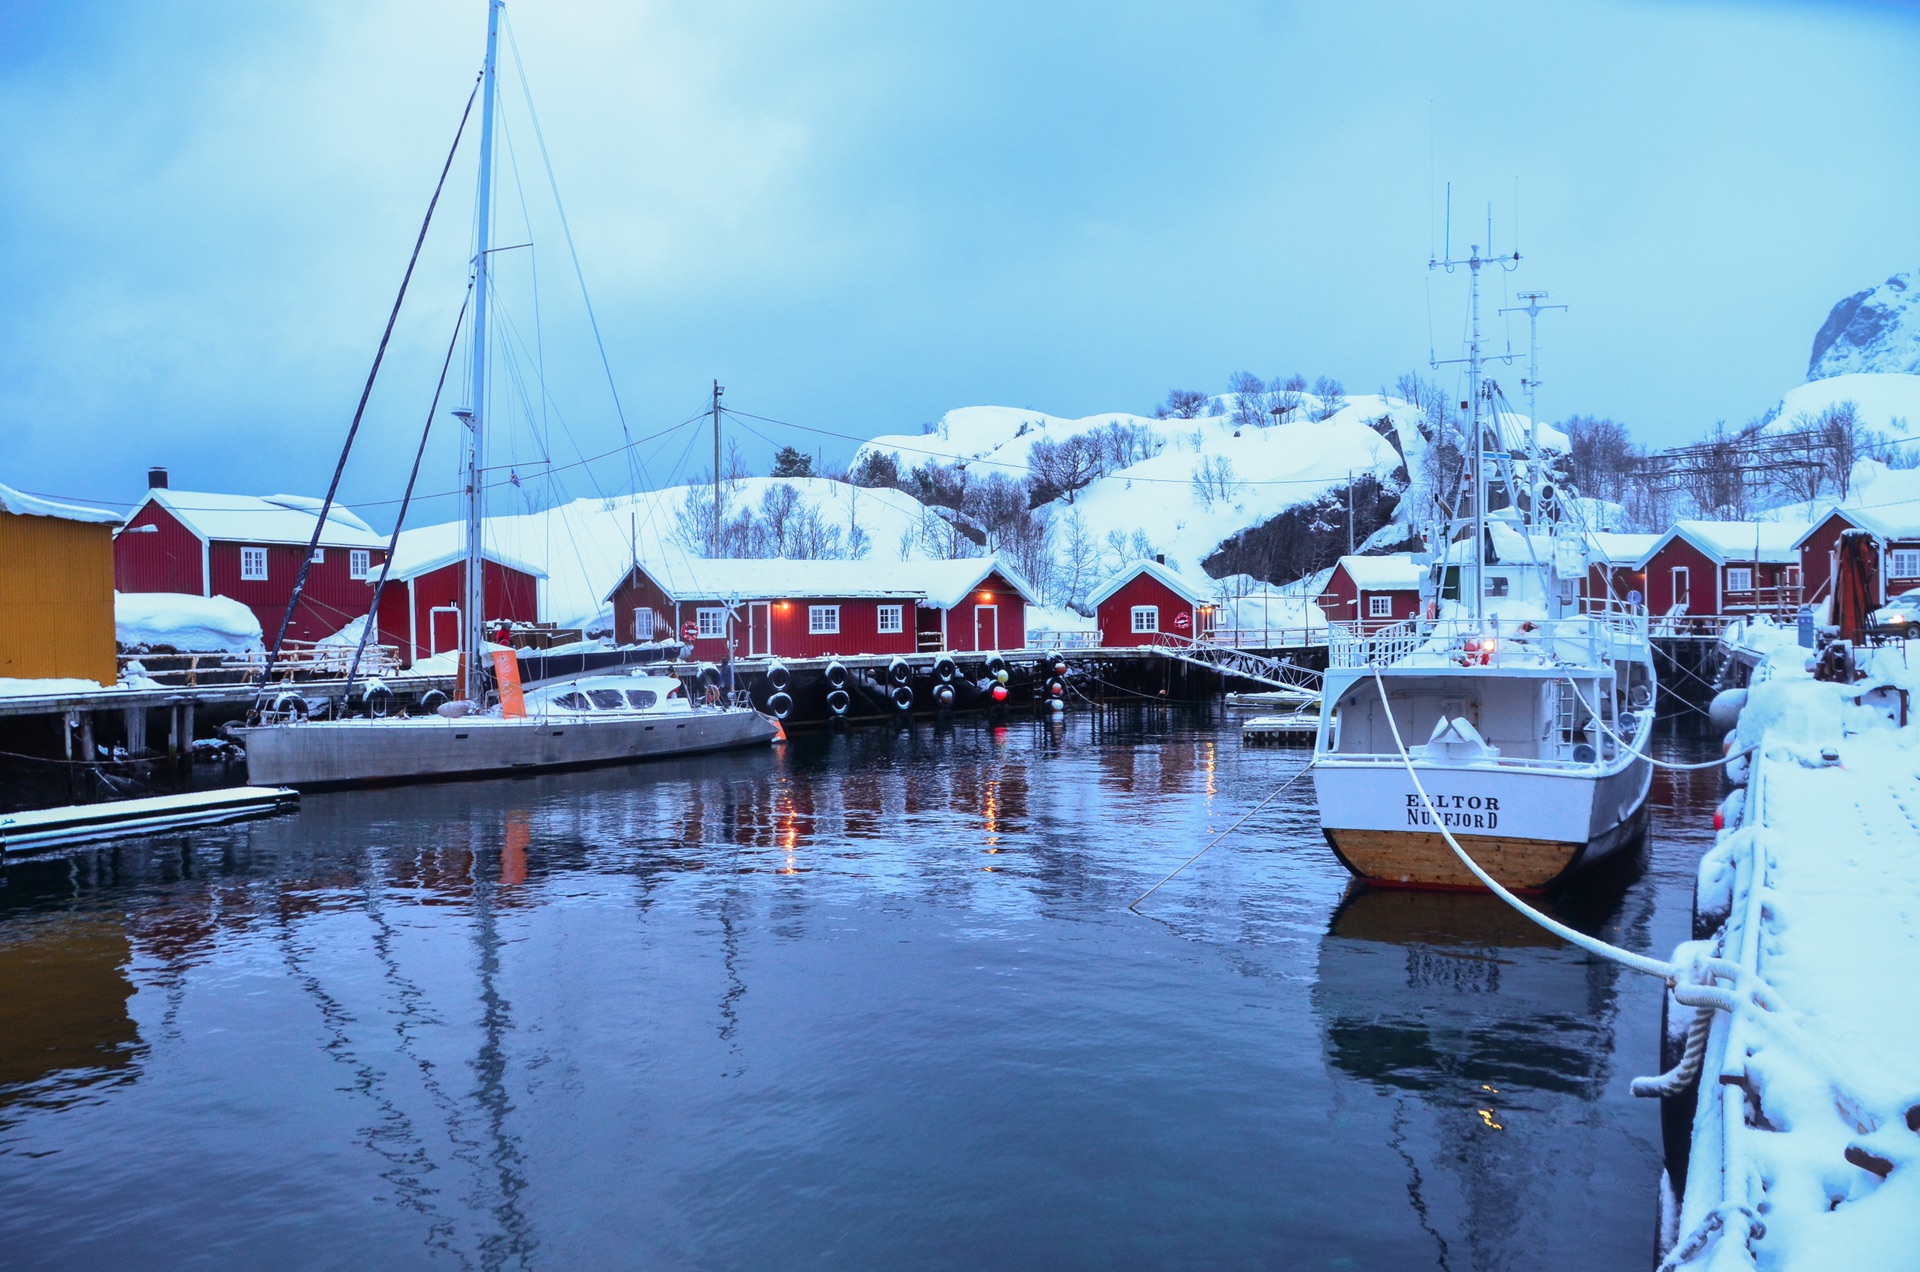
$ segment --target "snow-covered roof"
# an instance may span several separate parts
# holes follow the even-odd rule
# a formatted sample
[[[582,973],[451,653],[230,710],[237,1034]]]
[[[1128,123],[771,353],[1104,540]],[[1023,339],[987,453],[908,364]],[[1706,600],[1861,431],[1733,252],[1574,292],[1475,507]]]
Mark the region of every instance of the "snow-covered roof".
[[[163,645],[182,651],[215,651],[238,652],[263,647],[263,632],[259,620],[247,606],[226,597],[170,593],[114,593],[117,640],[122,646]]]
[[[1612,565],[1635,565],[1653,551],[1661,536],[1649,533],[1589,532],[1586,538],[1591,559],[1596,563]]]
[[[1369,556],[1350,555],[1339,558],[1338,568],[1344,570],[1360,591],[1403,591],[1418,590],[1423,571],[1408,552]]]
[[[1097,606],[1115,594],[1124,586],[1144,572],[1192,604],[1205,604],[1208,598],[1199,592],[1176,572],[1164,564],[1148,559],[1137,559],[1123,567],[1087,599],[1088,604]]]
[[[465,523],[446,523],[402,531],[396,544],[391,568],[388,574],[390,581],[407,581],[466,559]],[[542,579],[547,577],[546,570],[482,543],[484,560]],[[378,571],[370,575],[369,581],[377,581]]]
[[[1654,543],[1634,565],[1643,570],[1665,546],[1676,538],[1685,540],[1717,564],[1752,562],[1788,564],[1798,563],[1797,543],[1808,527],[1796,522],[1771,522],[1682,520]]]
[[[720,559],[667,555],[639,563],[672,600],[727,599],[868,598],[923,600],[934,608],[951,609],[997,570],[1028,603],[1038,603],[1032,586],[1000,557],[892,562],[865,560]]]
[[[92,523],[120,524],[122,517],[118,514],[105,510],[59,502],[23,493],[5,485],[0,485],[0,511],[19,516],[37,516]]]
[[[323,501],[305,496],[278,494],[264,497],[166,489],[150,490],[141,508],[149,502],[160,505],[203,541],[305,545],[310,542]],[[337,503],[331,509],[318,544],[324,547],[384,548],[387,541],[354,513]]]
[[[1866,530],[1883,540],[1907,540],[1920,539],[1920,500],[1906,500],[1865,506],[1834,505],[1825,511],[1801,532],[1794,545],[1797,550],[1826,521],[1838,513],[1855,527]]]

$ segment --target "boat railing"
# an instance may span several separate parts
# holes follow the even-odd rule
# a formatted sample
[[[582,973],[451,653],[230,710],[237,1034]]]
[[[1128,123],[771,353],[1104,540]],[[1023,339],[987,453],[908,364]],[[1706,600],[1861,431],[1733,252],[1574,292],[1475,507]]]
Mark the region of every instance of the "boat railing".
[[[1562,663],[1602,664],[1645,648],[1648,632],[1645,612],[1623,605],[1616,609],[1600,610],[1566,618],[1541,620],[1491,617],[1484,619],[1411,619],[1390,626],[1370,629],[1361,623],[1337,622],[1329,625],[1329,666],[1338,670],[1388,666],[1421,652],[1461,666],[1538,666],[1544,660]]]

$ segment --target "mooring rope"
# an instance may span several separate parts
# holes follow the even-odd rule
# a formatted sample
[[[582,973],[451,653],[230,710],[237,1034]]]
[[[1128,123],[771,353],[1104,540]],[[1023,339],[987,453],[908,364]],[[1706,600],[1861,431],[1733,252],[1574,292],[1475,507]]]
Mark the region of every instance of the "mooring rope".
[[[1589,703],[1580,690],[1577,680],[1569,676],[1568,682],[1578,700],[1601,730],[1627,753],[1643,760],[1656,767],[1672,771],[1696,771],[1714,768],[1752,754],[1756,747],[1751,747],[1738,751],[1732,751],[1720,758],[1700,763],[1683,763],[1664,761],[1636,749],[1607,724],[1593,704]]]
[[[1258,804],[1229,827],[1218,834],[1190,858],[1128,905],[1128,910],[1134,910],[1157,890],[1192,864],[1219,842],[1238,829],[1311,770],[1311,763],[1303,766]]]

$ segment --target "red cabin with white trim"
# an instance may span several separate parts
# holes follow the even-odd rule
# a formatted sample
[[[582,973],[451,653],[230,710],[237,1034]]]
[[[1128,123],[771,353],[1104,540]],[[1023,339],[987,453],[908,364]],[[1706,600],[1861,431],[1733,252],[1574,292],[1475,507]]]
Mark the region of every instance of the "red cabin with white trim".
[[[1331,622],[1359,623],[1363,629],[1383,627],[1417,616],[1420,608],[1420,587],[1423,571],[1408,552],[1377,555],[1352,555],[1340,557],[1317,601]]]
[[[1797,523],[1684,520],[1676,523],[1636,565],[1644,575],[1648,614],[1655,618],[1683,615],[1742,615],[1760,613],[1789,616],[1796,611],[1801,599],[1800,553],[1795,545],[1807,528]]]
[[[1095,609],[1099,633],[1098,642],[1101,647],[1135,647],[1159,643],[1162,634],[1184,640],[1199,639],[1212,612],[1203,595],[1162,562],[1140,559],[1125,566],[1087,599]]]
[[[463,543],[435,552],[424,537],[442,529],[433,527],[421,532],[403,532],[380,602],[378,642],[396,647],[403,665],[460,649],[464,636],[466,563]],[[494,623],[533,623],[539,621],[541,581],[546,572],[490,549],[483,553],[483,605],[491,641]]]
[[[115,588],[121,592],[166,592],[227,597],[249,607],[270,643],[281,628],[301,564],[318,519],[321,500],[287,494],[262,497],[184,491],[162,487],[151,489],[114,537]],[[371,596],[368,584],[386,555],[387,539],[336,502],[327,519],[298,606],[286,631],[289,640],[322,640],[368,612]]]
[[[1920,587],[1920,500],[1865,508],[1835,506],[1803,534],[1796,544],[1806,603],[1817,605],[1831,598],[1837,567],[1837,545],[1841,533],[1850,529],[1864,530],[1873,536],[1880,556],[1877,603],[1883,603],[1890,597]]]

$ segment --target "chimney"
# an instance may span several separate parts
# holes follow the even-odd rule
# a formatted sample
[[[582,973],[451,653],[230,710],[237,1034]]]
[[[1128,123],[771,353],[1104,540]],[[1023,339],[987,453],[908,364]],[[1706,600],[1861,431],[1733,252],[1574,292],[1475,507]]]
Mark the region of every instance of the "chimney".
[[[1166,564],[1165,553],[1155,553],[1155,563],[1162,566]],[[164,471],[161,476],[164,478]]]
[[[150,467],[148,475],[149,489],[167,489],[169,484],[169,473],[165,467]]]

